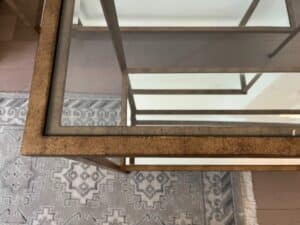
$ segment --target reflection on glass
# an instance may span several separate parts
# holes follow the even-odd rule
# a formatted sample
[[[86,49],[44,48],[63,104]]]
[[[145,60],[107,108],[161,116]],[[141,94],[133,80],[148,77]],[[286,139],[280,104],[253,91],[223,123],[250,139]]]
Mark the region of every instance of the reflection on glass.
[[[248,23],[247,22],[247,26],[271,26],[286,27],[290,26],[289,17],[287,9],[287,1],[279,0],[261,0],[258,5],[256,9],[253,13]]]
[[[293,73],[267,73],[263,74],[254,82],[255,78],[258,74],[244,74],[245,84],[244,90],[241,80],[241,74],[236,74],[130,74],[130,81],[136,107],[137,111],[147,110],[149,112],[141,114],[136,113],[137,125],[154,125],[199,126],[201,121],[206,125],[212,122],[234,122],[300,124],[300,115],[292,115],[287,112],[290,110],[300,109],[300,74]],[[121,99],[120,92],[107,92],[105,88],[98,89],[97,82],[104,82],[109,86],[113,87],[113,82],[106,81],[102,76],[100,81],[98,76],[84,76],[77,78],[70,74],[67,83],[67,90],[73,90],[70,93],[76,92],[78,94],[65,94],[65,100],[63,125],[92,126],[116,126],[120,124]],[[239,113],[232,115],[220,114],[217,110],[286,110],[287,114],[250,115],[246,113]],[[201,110],[216,110],[216,114],[213,113],[201,115]],[[177,110],[200,111],[191,114],[178,113]],[[128,103],[128,126],[132,125],[130,121],[131,114],[131,110]],[[156,112],[160,110],[168,110],[171,112],[160,114]],[[75,83],[74,79],[78,79],[79,87],[74,85],[72,89],[72,83]]]
[[[148,74],[147,78],[143,73],[142,76],[146,85],[141,84],[142,87],[148,89],[148,95],[141,93],[134,96],[137,110],[147,110],[148,112],[141,115],[137,115],[137,120],[146,121],[153,125],[152,121],[189,121],[189,125],[194,121],[204,121],[211,122],[215,121],[252,122],[275,123],[300,123],[300,115],[284,115],[286,114],[270,115],[250,115],[246,113],[231,115],[214,115],[214,111],[209,114],[201,115],[201,110],[217,110],[232,110],[274,110],[285,109],[287,110],[300,109],[300,74],[282,74],[276,73],[274,74],[266,73],[261,75],[246,93],[242,94],[184,94],[166,94],[163,90],[167,88],[170,92],[176,86],[177,90],[185,88],[185,91],[190,88],[200,87],[204,84],[212,90],[218,90],[221,82],[225,88],[234,85],[234,79],[237,75],[228,78],[228,74],[220,74],[217,76],[213,74],[194,74],[193,78],[189,77],[183,83],[181,79],[174,79],[184,75],[177,74],[169,75],[168,79],[162,75]],[[250,84],[255,75],[251,74],[245,74],[246,85]],[[196,112],[191,115],[175,112],[179,110],[200,111]],[[139,80],[131,79],[133,88],[138,89]],[[154,87],[162,92],[161,93],[149,94]],[[163,115],[159,115],[158,110],[171,110]],[[201,82],[200,76],[207,78]],[[159,78],[164,78],[158,83]],[[198,76],[198,82],[194,77]],[[138,77],[140,75],[136,74],[134,76]]]
[[[118,15],[119,23],[121,27],[210,27],[227,27],[225,26],[237,27],[251,5],[252,0],[233,0],[219,1],[195,0],[184,1],[164,0],[155,1],[147,0],[115,0],[115,3]],[[252,26],[289,27],[289,19],[285,0],[261,0],[246,26]],[[83,26],[105,27],[106,25],[101,6],[100,1],[96,0],[82,0],[76,2],[75,24],[79,19]]]
[[[98,130],[94,128],[126,126],[130,127],[153,126],[206,126],[210,127],[225,126],[233,126],[237,124],[300,125],[300,113],[290,113],[294,111],[300,111],[300,73],[239,73],[223,73],[230,67],[243,72],[243,68],[264,68],[268,66],[278,68],[282,64],[293,69],[300,59],[293,56],[298,52],[292,51],[273,60],[267,59],[267,54],[279,44],[274,40],[280,40],[287,35],[283,33],[240,33],[230,32],[223,34],[204,32],[150,32],[140,31],[122,32],[126,60],[129,71],[137,71],[123,74],[120,70],[110,33],[104,29],[83,29],[90,26],[105,26],[105,20],[102,13],[100,1],[76,1],[72,23],[67,53],[66,74],[62,73],[62,69],[53,77],[64,76],[59,82],[64,85],[63,109],[52,113],[60,118],[59,125],[64,128],[76,126],[79,134],[81,130],[77,127],[93,128],[93,133],[97,134]],[[203,1],[190,0],[189,5],[181,1],[172,5],[169,0],[162,1],[158,11],[153,1],[115,0],[121,26],[237,26],[252,2],[236,0],[224,1],[219,6],[207,0]],[[289,26],[286,1],[261,0],[246,26],[275,26],[282,27]],[[208,70],[218,69],[218,73],[179,73],[163,72],[166,68],[171,70],[175,68],[204,68]],[[51,104],[61,103],[59,94],[55,95]],[[130,87],[123,86],[128,74]],[[161,73],[151,73],[151,69],[156,70],[162,68]],[[64,33],[60,33],[59,40],[64,40]],[[124,7],[131,3],[134,7]],[[85,129],[84,134],[88,134],[89,130]],[[58,52],[61,48],[66,46],[59,45]],[[257,113],[249,112],[256,109]],[[133,100],[135,107],[131,106]]]
[[[67,126],[116,126],[120,124],[121,96],[121,91],[122,75],[120,71],[112,44],[107,33],[89,33],[73,32],[71,39],[65,89],[64,103],[64,107],[62,115],[62,125]],[[104,39],[108,41],[101,41]]]

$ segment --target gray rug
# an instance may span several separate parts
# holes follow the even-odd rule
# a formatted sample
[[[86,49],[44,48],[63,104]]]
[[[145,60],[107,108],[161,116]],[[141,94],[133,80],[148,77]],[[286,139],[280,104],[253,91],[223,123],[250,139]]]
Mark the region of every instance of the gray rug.
[[[23,127],[27,109],[27,94],[15,94],[1,93],[0,98],[0,225],[18,225],[22,224],[39,225],[256,225],[255,204],[250,173],[212,172],[135,172],[128,175],[117,173],[101,168],[62,158],[46,158],[40,157],[34,158],[20,156],[19,151],[22,139]],[[63,122],[67,125],[79,124],[84,125],[88,122],[91,126],[100,121],[102,125],[108,123],[113,124],[118,123],[118,109],[112,115],[103,110],[103,101],[94,99],[91,104],[91,96],[75,97],[69,96],[66,100]],[[87,119],[88,112],[95,115],[93,120]],[[118,105],[117,101],[113,106]]]

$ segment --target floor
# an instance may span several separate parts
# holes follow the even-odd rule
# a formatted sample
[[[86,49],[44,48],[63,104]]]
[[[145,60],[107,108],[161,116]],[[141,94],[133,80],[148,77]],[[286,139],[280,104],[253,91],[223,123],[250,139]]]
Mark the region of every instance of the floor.
[[[33,71],[34,57],[36,49],[38,36],[36,32],[25,27],[7,7],[0,0],[0,91],[12,91],[10,92],[18,91],[29,91],[30,89],[31,78]]]
[[[34,59],[37,43],[37,34],[22,25],[22,24],[2,2],[0,2],[0,91],[12,92],[19,91],[26,92],[30,90],[31,77],[33,70]],[[253,172],[254,190],[257,202],[258,214],[258,220],[260,225],[300,225],[300,172]]]
[[[257,208],[258,220],[260,225],[300,225],[300,172],[253,172],[254,191],[257,203]]]

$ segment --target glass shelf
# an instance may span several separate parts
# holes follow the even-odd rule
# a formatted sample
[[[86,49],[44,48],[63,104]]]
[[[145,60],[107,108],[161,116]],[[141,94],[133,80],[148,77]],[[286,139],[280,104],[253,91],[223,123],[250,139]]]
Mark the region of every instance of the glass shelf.
[[[271,27],[283,27],[290,28],[290,6],[287,1],[280,0],[244,1],[235,0],[223,1],[217,5],[210,1],[191,1],[187,4],[181,1],[171,5],[169,0],[164,0],[158,5],[146,0],[140,1],[133,0],[115,1],[116,17],[114,18],[113,7],[109,5],[105,19],[100,1],[76,1],[72,3],[63,1],[62,22],[58,38],[58,44],[53,77],[46,132],[50,134],[109,135],[171,135],[175,134],[200,135],[217,135],[298,136],[300,123],[300,61],[296,49],[300,48],[298,41],[291,41],[287,47],[272,59],[268,55],[285,39],[287,31],[267,30]],[[231,27],[240,29],[221,32],[184,31],[178,32],[163,30],[152,32],[141,30],[121,31],[125,27],[205,27],[209,28]],[[107,29],[84,29],[91,27],[105,27],[107,17],[114,26],[113,34]],[[260,31],[243,32],[241,28],[252,27],[266,27]],[[300,8],[300,4],[293,4],[293,11]],[[126,68],[122,68],[121,64],[125,64]]]

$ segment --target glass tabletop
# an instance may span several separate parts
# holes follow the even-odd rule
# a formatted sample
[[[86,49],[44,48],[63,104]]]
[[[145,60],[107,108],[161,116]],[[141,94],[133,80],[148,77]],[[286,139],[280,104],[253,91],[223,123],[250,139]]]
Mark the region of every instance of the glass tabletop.
[[[243,1],[237,0],[215,1],[193,0],[185,1],[115,0],[112,8],[103,10],[100,0],[64,1],[59,31],[47,121],[46,134],[104,135],[240,135],[263,136],[299,136],[297,130],[300,125],[300,80],[299,35],[293,39],[273,57],[269,56],[293,31],[298,21],[292,12],[300,11],[300,2],[289,6],[289,1],[281,0]],[[114,11],[119,26],[111,33],[111,25],[114,21]],[[123,59],[126,69],[122,68],[120,60],[120,52],[124,53]]]
[[[289,14],[288,16],[287,4],[285,0],[263,0],[259,1],[247,0],[234,0],[218,1],[196,0],[181,1],[167,0],[156,1],[144,0],[116,0],[115,5],[118,17],[120,27],[210,27],[220,27],[224,26],[239,27],[243,21],[243,26],[284,27],[290,27]],[[100,1],[96,0],[88,1],[75,1],[74,24],[78,24],[79,20],[82,26],[87,27],[107,27]],[[247,12],[255,4],[255,9],[250,18],[246,21],[243,20]]]

